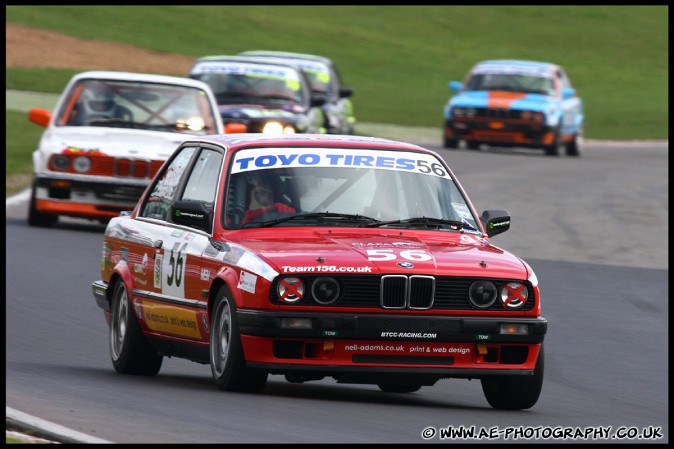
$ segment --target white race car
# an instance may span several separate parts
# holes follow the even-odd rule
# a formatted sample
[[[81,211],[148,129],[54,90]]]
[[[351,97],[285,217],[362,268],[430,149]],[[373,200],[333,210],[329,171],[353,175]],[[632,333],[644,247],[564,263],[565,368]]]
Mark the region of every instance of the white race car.
[[[42,109],[30,109],[29,120],[46,128],[33,155],[34,178],[27,222],[33,226],[50,226],[56,223],[58,216],[82,217],[106,222],[126,210],[132,210],[149,182],[178,144],[191,137],[225,132],[215,98],[208,85],[202,82],[186,78],[149,74],[103,71],[90,71],[76,74],[67,85],[53,112]]]

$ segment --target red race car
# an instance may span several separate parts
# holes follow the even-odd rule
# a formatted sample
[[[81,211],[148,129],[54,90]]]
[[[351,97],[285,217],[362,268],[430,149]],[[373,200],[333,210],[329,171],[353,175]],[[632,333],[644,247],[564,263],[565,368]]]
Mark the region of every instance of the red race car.
[[[548,322],[540,316],[540,296],[537,278],[527,262],[491,244],[490,238],[510,228],[510,217],[506,210],[486,210],[479,217],[455,175],[438,154],[416,145],[376,138],[340,135],[287,135],[237,134],[194,137],[181,143],[145,191],[132,213],[111,219],[102,242],[101,280],[93,281],[93,294],[109,325],[111,363],[120,374],[157,375],[166,355],[210,365],[215,384],[222,390],[256,392],[263,389],[269,375],[283,375],[292,383],[333,377],[339,383],[373,384],[386,392],[413,392],[445,378],[480,378],[488,404],[498,409],[526,409],[536,404],[543,382],[543,342]]]

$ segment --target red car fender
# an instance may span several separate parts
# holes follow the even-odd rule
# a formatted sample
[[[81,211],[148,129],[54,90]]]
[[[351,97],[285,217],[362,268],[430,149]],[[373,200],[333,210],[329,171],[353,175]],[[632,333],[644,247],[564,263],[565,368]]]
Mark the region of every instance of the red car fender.
[[[234,268],[225,266],[221,268],[216,274],[214,281],[219,279],[219,280],[223,281],[228,288],[237,307],[237,308],[241,307],[243,300],[241,292],[237,287],[239,280],[239,274]],[[211,297],[209,300],[209,316],[211,309],[211,303],[215,298]],[[217,289],[213,289],[213,293],[217,293]]]
[[[132,277],[127,262],[124,260],[120,260],[112,270],[109,280],[109,285],[106,291],[106,298],[109,305],[109,310],[111,310],[114,290],[112,287],[114,282],[119,278],[125,285],[130,296],[131,295]],[[110,323],[110,313],[108,310],[104,310],[104,315],[108,326]],[[135,308],[133,308],[135,314]]]
[[[125,285],[130,298],[133,296],[132,291],[134,287],[132,274],[128,264],[126,260],[121,260],[114,266],[112,274],[110,278],[112,280],[119,276]],[[114,290],[109,290],[111,296]],[[109,301],[113,301],[111,297],[109,297]]]
[[[533,287],[535,299],[535,306],[531,312],[536,314],[537,316],[541,314],[541,302],[540,297],[539,282],[535,273],[531,267],[527,262],[520,258],[521,261],[527,271],[527,280],[530,281]]]

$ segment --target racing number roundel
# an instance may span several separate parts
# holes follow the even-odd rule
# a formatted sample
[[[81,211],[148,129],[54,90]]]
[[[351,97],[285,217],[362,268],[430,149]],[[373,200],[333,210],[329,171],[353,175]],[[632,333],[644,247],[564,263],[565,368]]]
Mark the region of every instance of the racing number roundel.
[[[186,252],[187,242],[175,241],[172,246],[168,246],[164,251],[162,263],[162,272],[161,277],[162,293],[168,295],[179,297],[184,297],[184,280],[186,260]]]

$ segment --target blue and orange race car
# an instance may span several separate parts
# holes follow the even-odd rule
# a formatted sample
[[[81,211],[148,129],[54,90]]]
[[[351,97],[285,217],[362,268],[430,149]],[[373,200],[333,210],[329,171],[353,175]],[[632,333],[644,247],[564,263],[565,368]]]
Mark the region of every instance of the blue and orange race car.
[[[444,148],[457,148],[462,139],[469,149],[478,150],[482,144],[505,147],[524,147],[544,149],[546,155],[557,156],[563,150],[570,156],[580,156],[583,137],[584,121],[583,104],[562,67],[553,63],[516,60],[490,60],[477,63],[466,77],[465,82],[451,81],[448,88],[458,93],[449,100],[444,109]]]

